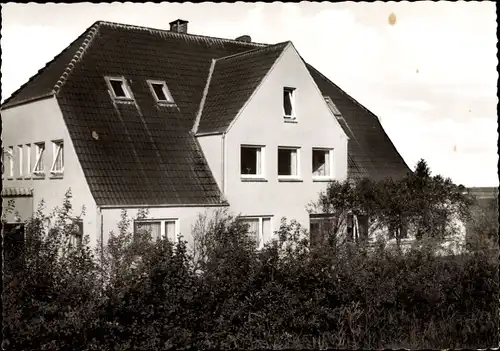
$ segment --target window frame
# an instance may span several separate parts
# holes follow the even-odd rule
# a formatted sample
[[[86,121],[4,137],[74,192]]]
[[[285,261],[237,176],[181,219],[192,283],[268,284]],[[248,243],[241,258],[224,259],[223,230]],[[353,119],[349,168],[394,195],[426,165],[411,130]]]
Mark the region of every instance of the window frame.
[[[30,179],[31,177],[32,170],[31,165],[31,144],[29,143],[24,145],[26,154],[26,167],[27,171],[25,177],[25,179]]]
[[[64,173],[64,141],[62,140],[54,140],[53,142],[52,140],[53,150],[53,158],[51,167],[50,172],[51,175],[56,176],[62,176]],[[62,169],[60,170],[56,170],[54,169],[56,165],[57,157],[59,152],[62,152]]]
[[[278,146],[277,151],[277,165],[276,163],[277,170],[277,174],[278,180],[299,180],[301,179],[301,175],[300,168],[301,160],[300,153],[301,147],[287,146]],[[279,151],[281,150],[288,150],[295,151],[296,153],[296,173],[294,176],[293,171],[291,175],[285,175],[279,174]]]
[[[295,100],[296,88],[287,86],[286,86],[284,87],[283,88],[283,93],[284,95],[287,91],[289,93],[290,97],[291,110],[291,114],[289,115],[286,114],[285,106],[284,105],[284,100],[283,103],[283,117],[285,121],[294,121],[297,119],[296,106]]]
[[[264,222],[265,219],[269,219],[270,223],[270,235],[269,240],[273,237],[274,233],[273,226],[273,217],[275,216],[269,215],[249,215],[247,216],[240,216],[239,219],[240,221],[251,220],[258,220],[259,222],[258,229],[259,227],[259,234],[258,232],[259,240],[259,245],[256,247],[258,251],[264,247],[264,232],[263,228]]]
[[[149,80],[148,78],[147,83],[152,94],[155,99],[156,103],[165,104],[175,104],[175,102],[171,93],[165,81],[157,80]],[[160,100],[156,93],[156,92],[153,87],[153,85],[162,85],[162,91],[166,98],[166,100]]]
[[[179,241],[180,229],[180,220],[179,218],[175,218],[171,217],[173,218],[159,218],[135,219],[134,221],[134,225],[133,229],[134,231],[134,235],[135,235],[137,228],[137,224],[144,223],[156,223],[160,222],[160,237],[165,240],[165,224],[168,222],[174,222],[175,224],[175,231],[173,243],[177,243]]]
[[[108,89],[109,93],[110,92],[113,99],[119,101],[128,101],[133,100],[133,96],[130,87],[129,89],[128,83],[125,77],[121,76],[104,76]],[[117,96],[113,87],[111,83],[111,81],[120,81],[122,85],[122,88],[126,96]]]
[[[240,160],[239,164],[240,172],[240,176],[242,180],[249,180],[266,179],[265,174],[265,146],[261,145],[241,144],[239,152]],[[257,152],[256,169],[259,170],[259,161],[260,163],[260,173],[254,174],[241,174],[241,166],[242,162],[241,153],[243,148],[254,149],[260,150],[260,152]],[[260,155],[260,160],[259,158]]]
[[[7,149],[7,156],[9,160],[9,170],[8,174],[7,179],[14,179],[14,160],[15,162],[14,155],[14,148],[13,146],[9,146]]]
[[[35,150],[36,154],[35,163],[33,167],[32,173],[34,176],[41,177],[45,176],[45,164],[43,164],[43,160],[46,149],[45,144],[45,142],[37,142],[39,143],[35,143]],[[37,170],[40,162],[40,160],[44,168],[41,170]]]
[[[311,156],[312,178],[316,181],[325,181],[332,180],[334,177],[334,173],[333,160],[334,162],[333,148],[313,147],[312,149]],[[314,172],[314,152],[317,151],[321,151],[327,153],[328,161],[329,161],[329,165],[328,169],[329,175],[315,175]]]
[[[18,179],[22,179],[24,171],[24,167],[23,156],[24,149],[22,144],[18,145],[17,146],[17,152],[18,169],[18,173],[17,177]]]

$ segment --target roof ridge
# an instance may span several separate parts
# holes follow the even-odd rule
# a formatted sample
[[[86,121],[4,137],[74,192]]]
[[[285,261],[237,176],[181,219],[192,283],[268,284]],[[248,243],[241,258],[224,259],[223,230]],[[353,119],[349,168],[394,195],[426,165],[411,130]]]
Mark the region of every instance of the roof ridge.
[[[98,31],[100,25],[100,21],[96,21],[92,26],[87,29],[84,33],[88,33],[73,57],[66,67],[59,79],[56,83],[52,90],[53,94],[57,94],[60,90],[73,70],[76,64],[80,61],[87,50],[92,43]]]
[[[242,52],[226,56],[221,57],[216,59],[216,61],[224,60],[227,59],[231,59],[237,57],[246,56],[244,55],[252,54],[258,51],[269,49],[270,49],[281,46],[285,46],[291,43],[291,41],[284,41],[286,42],[282,42],[274,44],[268,44],[265,46],[256,48]]]
[[[215,69],[216,61],[216,59],[212,59],[207,79],[206,85],[205,85],[202,97],[197,115],[195,121],[192,131],[195,135],[196,134],[199,126],[205,103],[211,83],[212,76]]]
[[[222,38],[202,35],[197,34],[183,33],[173,32],[169,30],[165,29],[161,29],[143,26],[134,25],[115,22],[107,21],[98,21],[95,23],[98,23],[112,27],[120,27],[128,29],[148,30],[149,31],[170,35],[174,37],[184,37],[193,38],[206,39],[219,40],[223,42],[236,43],[243,45],[251,46],[264,47],[268,46],[269,44],[253,42],[246,42],[233,39]]]

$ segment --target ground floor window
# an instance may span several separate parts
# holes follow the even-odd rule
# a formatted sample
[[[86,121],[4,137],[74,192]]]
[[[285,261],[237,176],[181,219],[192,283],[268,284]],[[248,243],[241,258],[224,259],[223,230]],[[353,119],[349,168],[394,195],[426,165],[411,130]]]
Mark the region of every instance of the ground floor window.
[[[74,222],[74,226],[70,239],[70,244],[73,246],[79,246],[82,244],[83,234],[83,220],[77,218]]]
[[[134,233],[142,232],[146,232],[150,233],[153,240],[157,240],[161,238],[166,238],[173,242],[177,242],[177,237],[179,233],[179,219],[152,219],[150,220],[139,220],[134,222]]]
[[[335,217],[330,214],[310,214],[310,226],[309,230],[310,234],[310,241],[311,245],[320,245],[326,243],[330,235],[335,233]]]
[[[241,219],[242,223],[247,224],[249,232],[253,237],[256,242],[257,248],[263,248],[264,242],[271,238],[272,232],[272,219],[269,215],[269,217],[242,217]]]

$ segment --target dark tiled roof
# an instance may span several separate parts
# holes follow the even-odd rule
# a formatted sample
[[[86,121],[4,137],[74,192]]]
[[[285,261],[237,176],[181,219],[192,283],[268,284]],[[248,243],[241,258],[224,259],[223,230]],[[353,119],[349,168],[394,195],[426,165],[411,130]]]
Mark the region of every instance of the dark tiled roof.
[[[4,108],[49,94],[56,94],[66,124],[91,191],[98,205],[176,205],[195,204],[204,205],[225,203],[192,130],[200,115],[198,132],[217,132],[226,129],[288,43],[269,45],[200,36],[106,22],[96,22],[74,42],[3,104]],[[349,173],[351,177],[361,177],[367,174],[374,178],[385,176],[399,176],[410,171],[379,124],[378,119],[309,65],[308,68],[323,94],[330,97],[342,115],[339,121],[349,137]],[[114,103],[108,93],[104,76],[125,76],[134,96],[134,101]],[[165,80],[175,102],[175,106],[163,106],[156,104],[145,79]],[[209,86],[207,81],[213,60],[216,60]]]
[[[33,195],[33,189],[29,188],[19,187],[6,187],[2,189],[1,194],[4,197],[21,197],[25,196],[30,197]]]
[[[221,58],[216,60],[210,80],[198,127],[197,133],[209,133],[224,132],[259,85],[285,48],[291,42],[286,42],[278,44],[256,49],[243,53]]]
[[[339,120],[342,127],[350,139],[348,146],[348,154],[351,159],[348,164],[348,177],[359,177],[360,171],[368,174],[371,179],[377,180],[389,177],[396,179],[404,176],[411,171],[396,149],[384,130],[376,116],[351,97],[313,67],[306,63],[310,73],[324,96],[328,96],[341,113],[343,120]]]

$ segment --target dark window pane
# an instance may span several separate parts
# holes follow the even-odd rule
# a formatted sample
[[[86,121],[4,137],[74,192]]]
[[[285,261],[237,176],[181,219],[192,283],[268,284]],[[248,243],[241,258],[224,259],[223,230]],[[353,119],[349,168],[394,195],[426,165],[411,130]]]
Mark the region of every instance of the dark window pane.
[[[313,172],[314,175],[326,175],[325,172],[326,152],[324,151],[317,150],[313,150],[313,156],[312,160]]]
[[[289,90],[285,89],[284,92],[284,103],[283,101],[284,107],[284,111],[286,116],[291,116],[292,114],[292,109],[291,96],[292,92]]]
[[[167,98],[163,91],[163,85],[161,84],[152,84],[152,87],[155,93],[158,100],[163,101],[167,100]]]
[[[257,175],[257,148],[253,148],[243,147],[241,149],[241,174]]]
[[[278,175],[292,175],[291,158],[291,156],[292,150],[282,149],[278,149]]]
[[[110,80],[110,83],[112,87],[114,93],[116,97],[126,97],[126,94],[123,88],[122,83],[123,85],[122,81],[114,80]]]

